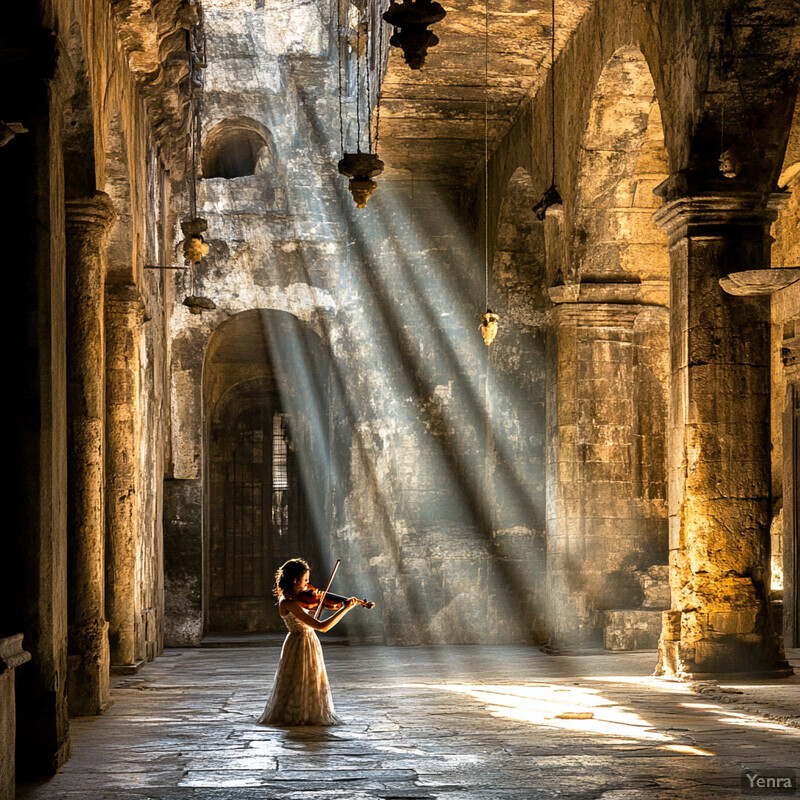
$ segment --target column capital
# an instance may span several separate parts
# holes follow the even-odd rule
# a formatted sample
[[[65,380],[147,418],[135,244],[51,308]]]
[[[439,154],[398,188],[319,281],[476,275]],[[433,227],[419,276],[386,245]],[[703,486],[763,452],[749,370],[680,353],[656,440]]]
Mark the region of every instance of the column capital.
[[[105,308],[107,314],[129,317],[132,325],[140,325],[152,318],[147,310],[147,305],[139,287],[134,284],[112,284],[106,284],[106,301]]]
[[[613,282],[585,281],[550,287],[547,291],[550,299],[555,305],[570,304],[591,304],[668,307],[669,303],[669,281],[652,281],[642,282],[638,281],[632,282]]]
[[[603,327],[632,328],[638,316],[645,308],[649,309],[653,307],[632,304],[612,303],[564,302],[553,307],[549,313],[551,322],[557,325],[569,324],[593,327]]]
[[[782,205],[786,202],[788,194],[784,192],[767,195],[756,192],[731,192],[688,195],[679,197],[664,204],[653,216],[654,222],[668,233],[671,241],[693,234],[692,228],[696,228],[694,234],[702,236],[705,230],[709,236],[714,228],[731,225],[766,228],[774,222]]]
[[[116,218],[116,212],[110,197],[104,192],[97,191],[91,196],[67,200],[65,204],[65,220],[67,229],[74,232],[79,232],[88,237],[94,237],[101,238],[110,228]]]
[[[23,637],[22,633],[3,638],[0,638],[0,674],[9,669],[14,669],[31,660],[31,654],[23,649],[22,645]]]

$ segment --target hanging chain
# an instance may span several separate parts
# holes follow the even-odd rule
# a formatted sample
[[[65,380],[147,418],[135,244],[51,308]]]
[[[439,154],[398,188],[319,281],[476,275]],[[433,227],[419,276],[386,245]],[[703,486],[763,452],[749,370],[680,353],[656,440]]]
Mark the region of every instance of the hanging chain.
[[[342,31],[343,27],[342,16],[341,0],[337,0],[337,43],[338,65],[338,91],[339,115],[340,152],[343,157],[345,151],[344,142],[343,103],[342,72],[343,59],[342,56]]]
[[[489,244],[488,240],[489,226],[489,209],[488,205],[489,193],[488,160],[489,156],[488,133],[488,58],[489,36],[489,0],[485,0],[485,63],[484,110],[484,231],[485,292],[485,307],[489,309]]]
[[[197,126],[197,104],[195,94],[195,50],[192,30],[187,30],[187,43],[189,51],[189,111],[190,115],[189,138],[189,151],[191,174],[188,183],[190,211],[190,218],[195,219],[197,215],[196,202],[196,148]]]
[[[377,72],[378,84],[376,92],[376,121],[374,143],[376,155],[377,155],[380,131],[381,96],[382,98],[383,81],[385,76],[384,55],[383,41],[385,22],[379,14],[378,21],[379,30],[378,35],[378,47],[379,51]]]
[[[372,154],[372,143],[371,106],[371,83],[370,79],[371,73],[371,64],[370,51],[372,42],[370,34],[371,30],[369,13],[365,13],[365,35],[366,39],[365,48],[366,95],[365,122],[367,126],[368,142],[368,150]]]
[[[554,70],[555,56],[555,0],[551,0],[551,74],[550,78],[551,84],[551,179],[551,185],[555,185],[556,140],[555,107],[555,74]]]
[[[361,46],[361,14],[359,9],[356,19],[356,50],[355,54],[356,62],[356,109],[357,137],[356,141],[357,147],[357,151],[361,153],[361,102],[362,98],[361,83],[361,60],[360,56]]]

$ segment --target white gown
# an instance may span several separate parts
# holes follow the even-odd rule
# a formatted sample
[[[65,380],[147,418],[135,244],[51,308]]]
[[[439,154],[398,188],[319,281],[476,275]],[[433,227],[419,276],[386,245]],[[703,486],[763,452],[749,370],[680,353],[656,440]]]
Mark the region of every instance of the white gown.
[[[277,668],[271,694],[258,723],[266,725],[285,726],[310,725],[337,725],[343,722],[335,713],[320,643],[315,631],[289,612],[283,618],[289,632],[283,644],[279,664]]]

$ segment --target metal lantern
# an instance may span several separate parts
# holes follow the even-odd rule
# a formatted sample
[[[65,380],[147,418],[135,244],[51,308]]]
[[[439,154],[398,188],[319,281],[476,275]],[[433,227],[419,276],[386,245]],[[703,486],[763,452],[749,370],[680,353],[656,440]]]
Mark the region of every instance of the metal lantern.
[[[376,154],[360,152],[356,153],[345,153],[344,157],[338,163],[338,172],[350,178],[349,189],[358,208],[364,208],[377,185],[372,178],[383,172],[384,162],[380,160]]]
[[[206,242],[202,234],[208,227],[207,221],[200,218],[195,218],[181,223],[181,227],[184,234],[183,248],[184,256],[186,262],[193,264],[201,261],[204,256],[208,255],[209,251],[209,246]]]
[[[487,307],[486,311],[481,316],[481,322],[480,329],[485,343],[487,347],[491,345],[497,335],[498,329],[498,322],[500,317]]]
[[[425,61],[428,49],[439,43],[439,38],[427,27],[440,21],[447,15],[445,9],[436,0],[394,0],[387,11],[381,17],[396,29],[390,40],[390,45],[400,47],[403,51],[405,61],[412,70],[420,69]]]

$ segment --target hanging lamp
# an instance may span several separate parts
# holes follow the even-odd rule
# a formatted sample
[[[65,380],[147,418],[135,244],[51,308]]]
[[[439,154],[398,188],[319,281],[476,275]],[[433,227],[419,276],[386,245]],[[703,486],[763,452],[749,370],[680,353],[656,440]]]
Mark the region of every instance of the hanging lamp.
[[[550,98],[551,134],[551,183],[539,202],[532,208],[538,220],[544,220],[547,210],[554,206],[562,204],[562,199],[557,189],[555,181],[556,139],[555,120],[555,75],[554,71],[555,53],[555,0],[551,0],[551,49]]]
[[[201,102],[196,93],[202,86],[197,69],[204,65],[205,59],[200,57],[200,47],[196,40],[200,35],[199,23],[189,32],[190,42],[190,106],[192,110],[190,137],[191,137],[191,178],[189,182],[190,208],[190,218],[181,222],[181,229],[184,235],[182,246],[185,263],[191,268],[192,293],[182,301],[192,314],[199,314],[205,310],[212,310],[216,308],[214,301],[209,298],[196,295],[196,267],[208,253],[210,249],[203,235],[208,230],[208,222],[197,215],[197,182],[198,156],[201,134],[200,130]]]
[[[488,164],[489,151],[488,142],[488,55],[489,35],[488,0],[485,0],[484,85],[484,246],[485,310],[481,316],[480,330],[485,344],[489,348],[498,333],[500,317],[489,306],[489,271],[488,228],[489,211],[488,207],[489,195]]]
[[[382,173],[384,169],[384,162],[378,158],[377,154],[369,153],[362,153],[359,149],[358,153],[345,153],[344,157],[338,162],[338,172],[350,179],[348,188],[358,208],[364,208],[378,185],[372,178]]]
[[[412,70],[419,70],[425,62],[428,48],[439,44],[439,38],[427,27],[444,19],[446,12],[442,5],[434,0],[394,0],[382,16],[385,21],[394,27],[394,33],[389,42],[390,46],[401,47],[405,61]]]
[[[343,156],[337,166],[340,174],[350,178],[348,188],[358,209],[364,209],[378,184],[372,179],[383,172],[385,164],[373,150],[372,132],[368,121],[371,91],[369,61],[367,56],[371,42],[368,20],[364,31],[368,41],[365,50],[365,73],[366,93],[365,112],[367,119],[367,140],[368,152],[361,152],[362,136],[361,114],[362,98],[361,63],[361,24],[357,26],[356,68],[356,153],[345,152],[344,135],[341,69],[341,39],[339,46],[339,79],[340,143]],[[379,107],[379,97],[382,80],[381,70],[379,66],[378,89],[376,93],[376,103]],[[380,32],[380,64],[383,59],[382,26]],[[378,128],[376,125],[375,149],[377,149]]]

